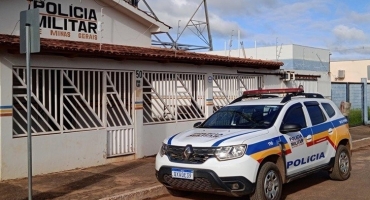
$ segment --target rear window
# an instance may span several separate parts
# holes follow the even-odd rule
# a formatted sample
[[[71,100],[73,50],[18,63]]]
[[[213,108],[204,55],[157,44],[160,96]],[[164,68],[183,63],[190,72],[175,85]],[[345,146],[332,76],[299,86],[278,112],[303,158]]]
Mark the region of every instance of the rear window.
[[[325,111],[328,115],[329,117],[333,117],[335,115],[335,111],[333,107],[328,103],[322,103],[322,105]]]
[[[307,108],[312,124],[312,125],[316,125],[322,123],[326,121],[326,118],[321,109],[318,105],[309,105],[311,106],[307,106]]]

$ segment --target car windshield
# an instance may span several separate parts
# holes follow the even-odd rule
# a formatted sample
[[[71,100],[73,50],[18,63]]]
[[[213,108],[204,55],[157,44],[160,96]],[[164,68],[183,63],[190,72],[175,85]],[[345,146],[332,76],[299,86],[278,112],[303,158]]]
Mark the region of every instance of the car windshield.
[[[230,106],[224,107],[217,111],[202,124],[199,128],[214,128],[237,129],[266,129],[271,127],[274,123],[283,105],[241,105],[239,106]]]

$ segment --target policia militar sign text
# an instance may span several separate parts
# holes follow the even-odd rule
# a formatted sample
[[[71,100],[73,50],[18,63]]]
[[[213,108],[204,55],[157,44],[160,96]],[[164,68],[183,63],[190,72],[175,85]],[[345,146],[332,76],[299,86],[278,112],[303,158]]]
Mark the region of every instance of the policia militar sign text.
[[[97,40],[98,38],[97,34],[98,24],[96,10],[92,9],[75,6],[73,4],[68,6],[68,8],[59,3],[40,1],[33,1],[33,8],[40,8],[40,28],[50,29],[50,36],[67,37],[72,37],[71,32],[76,32],[78,33],[77,37],[80,39],[91,40]]]

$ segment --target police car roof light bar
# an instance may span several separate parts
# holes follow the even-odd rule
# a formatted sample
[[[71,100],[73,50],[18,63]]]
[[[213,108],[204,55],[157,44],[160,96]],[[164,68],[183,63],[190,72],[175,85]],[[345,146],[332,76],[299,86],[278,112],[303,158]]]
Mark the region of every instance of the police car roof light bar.
[[[306,98],[324,98],[321,94],[313,93],[304,93],[304,90],[302,85],[301,84],[298,88],[294,88],[276,89],[267,89],[251,90],[243,92],[243,95],[230,103],[231,104],[241,101],[245,98],[250,98],[257,97],[262,99],[265,98],[276,98],[280,96],[274,95],[275,94],[288,94],[282,99],[281,103],[285,103],[289,101],[290,101],[293,96],[303,96]]]
[[[266,94],[280,94],[299,93],[303,93],[304,91],[303,87],[298,87],[300,88],[294,88],[276,89],[267,89],[253,90],[245,91],[243,92],[243,96],[248,97],[254,97],[260,96]]]
[[[304,92],[303,87],[304,86],[299,86],[298,88],[294,88],[276,89],[266,89],[252,90],[244,91],[242,96],[236,99],[229,104],[232,104],[241,101],[245,98],[250,98],[257,97],[262,99],[263,98],[275,98],[280,97],[272,94],[300,94]]]

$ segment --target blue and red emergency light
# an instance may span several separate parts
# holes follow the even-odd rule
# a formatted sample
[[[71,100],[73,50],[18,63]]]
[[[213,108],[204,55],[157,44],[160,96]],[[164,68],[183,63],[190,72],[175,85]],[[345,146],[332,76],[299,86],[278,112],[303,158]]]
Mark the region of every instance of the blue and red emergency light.
[[[263,98],[274,98],[279,96],[275,95],[276,94],[286,94],[286,95],[281,102],[284,103],[288,101],[294,96],[304,96],[307,98],[324,98],[321,94],[311,93],[304,93],[304,89],[302,85],[301,84],[298,88],[294,88],[274,89],[268,89],[250,90],[244,91],[242,96],[236,99],[229,104],[232,104],[238,102],[245,98],[250,98],[254,97]]]
[[[303,86],[299,86],[298,88],[293,88],[275,89],[267,89],[251,90],[245,91],[243,92],[243,96],[257,96],[267,94],[286,94],[290,93],[295,94],[304,93],[304,91]]]

